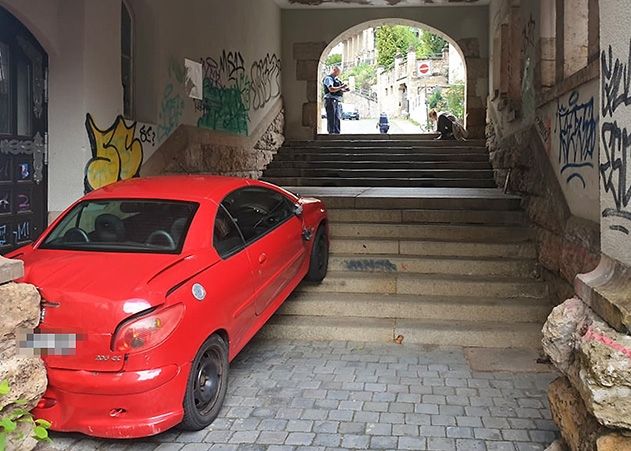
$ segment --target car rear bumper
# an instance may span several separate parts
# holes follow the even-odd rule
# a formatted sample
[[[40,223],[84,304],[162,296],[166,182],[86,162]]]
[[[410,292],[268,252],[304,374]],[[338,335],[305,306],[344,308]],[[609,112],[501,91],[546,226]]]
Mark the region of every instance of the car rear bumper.
[[[182,420],[183,412],[182,402],[190,368],[190,363],[181,367],[176,365],[144,371],[111,373],[52,369],[48,370],[49,385],[43,399],[33,413],[36,418],[44,418],[52,423],[51,429],[55,431],[78,432],[97,437],[110,438],[136,438],[158,434],[178,424]]]

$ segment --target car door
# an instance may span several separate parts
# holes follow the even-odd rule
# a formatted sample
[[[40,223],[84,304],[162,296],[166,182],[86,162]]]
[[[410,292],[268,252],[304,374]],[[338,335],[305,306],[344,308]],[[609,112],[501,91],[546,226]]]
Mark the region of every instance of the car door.
[[[250,329],[256,316],[255,312],[254,281],[255,276],[249,256],[245,249],[245,243],[240,232],[230,216],[224,208],[220,206],[214,219],[213,232],[213,246],[222,260],[208,269],[202,276],[207,293],[212,294],[212,309],[206,313],[210,315],[218,315],[227,318],[228,323],[224,326],[228,329],[231,339],[231,345],[236,349],[240,348],[240,343],[245,337],[246,332]]]
[[[279,294],[298,273],[306,251],[306,246],[302,238],[302,220],[294,214],[294,206],[290,199],[276,191],[261,187],[248,187],[236,191],[229,195],[223,203],[235,221],[245,239],[247,251],[255,268],[257,283],[255,290],[256,314],[260,316]]]

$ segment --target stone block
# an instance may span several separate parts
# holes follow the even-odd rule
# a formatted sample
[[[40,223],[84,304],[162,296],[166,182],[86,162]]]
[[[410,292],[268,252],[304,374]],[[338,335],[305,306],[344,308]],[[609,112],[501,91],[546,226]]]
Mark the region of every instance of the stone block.
[[[316,126],[319,117],[317,109],[317,103],[313,102],[304,103],[302,109],[302,125],[304,126],[311,127]]]
[[[619,332],[628,334],[631,330],[631,268],[603,254],[597,267],[592,272],[578,275],[575,281],[575,288],[578,296],[612,327]]]
[[[42,360],[38,356],[37,358],[18,355],[7,359],[0,360],[0,381],[7,380],[10,387],[10,391],[8,395],[0,397],[0,412],[8,406],[13,406],[15,401],[19,399],[27,401],[27,408],[33,408],[44,393],[47,384],[46,371]]]
[[[565,373],[571,370],[572,366],[575,362],[574,350],[580,337],[577,334],[579,326],[585,321],[587,307],[579,298],[572,298],[553,309],[543,327],[543,336],[542,343],[545,354],[549,356],[553,364],[560,370]]]
[[[631,451],[631,437],[620,435],[621,434],[612,433],[598,438],[596,445],[596,451]]]
[[[562,246],[560,262],[560,273],[568,282],[572,283],[577,275],[583,273],[591,271],[598,265],[600,258],[600,254],[594,254],[582,245],[574,243],[564,238]]]
[[[298,60],[296,64],[296,80],[301,81],[318,81],[318,70],[319,60]]]
[[[320,60],[323,52],[327,46],[327,42],[300,42],[293,44],[293,59],[298,60]]]
[[[617,332],[609,326],[578,298],[573,298],[558,306],[551,313],[543,328],[543,350],[551,359],[555,366],[565,374],[580,395],[588,411],[604,426],[615,428],[631,429],[631,336]]]
[[[34,329],[39,322],[40,310],[40,295],[36,288],[28,284],[8,283],[0,286],[0,361],[11,356],[15,353],[15,335],[16,329]]]
[[[561,237],[545,229],[539,228],[537,235],[538,259],[540,264],[551,271],[558,272],[560,268],[560,258],[562,246],[562,241]]]
[[[470,58],[480,58],[480,47],[478,38],[465,38],[457,41],[457,43],[461,50],[465,58],[465,59]],[[467,63],[468,66],[468,60]]]
[[[310,80],[312,81],[307,81],[307,85],[306,89],[307,95],[307,101],[310,102],[317,102],[318,100],[318,87],[320,82],[317,80]]]
[[[560,377],[551,383],[548,389],[548,398],[553,419],[559,428],[561,435],[569,447],[573,451],[593,451],[597,440],[604,430],[603,426],[599,424],[588,412],[579,394],[572,386],[568,379],[564,377]]]
[[[24,275],[23,262],[20,260],[14,260],[5,258],[0,255],[0,285],[20,278]]]

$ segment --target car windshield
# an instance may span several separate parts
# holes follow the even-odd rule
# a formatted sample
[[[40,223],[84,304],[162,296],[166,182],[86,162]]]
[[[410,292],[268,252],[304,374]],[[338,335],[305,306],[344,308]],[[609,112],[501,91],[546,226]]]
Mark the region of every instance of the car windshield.
[[[181,252],[189,226],[198,207],[197,203],[175,201],[132,199],[100,199],[84,201],[75,206],[53,229],[40,247],[46,249],[122,252],[177,253]]]

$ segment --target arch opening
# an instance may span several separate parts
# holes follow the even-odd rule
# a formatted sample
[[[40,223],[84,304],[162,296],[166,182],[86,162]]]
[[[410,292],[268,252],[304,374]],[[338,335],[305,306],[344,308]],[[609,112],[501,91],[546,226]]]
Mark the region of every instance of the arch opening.
[[[466,128],[467,94],[467,71],[465,55],[456,41],[442,31],[418,21],[394,17],[363,22],[347,29],[336,37],[325,47],[319,58],[317,80],[318,117],[317,134],[327,133],[323,78],[330,72],[331,63],[337,60],[346,74],[341,77],[348,82],[351,91],[342,102],[342,118],[353,119],[358,115],[365,120],[363,124],[342,121],[342,133],[379,133],[378,120],[382,113],[395,120],[395,128],[389,133],[424,133],[432,131],[426,115],[431,108],[448,109],[446,96],[454,86],[454,93],[448,96],[450,105],[459,98],[460,117]],[[442,53],[418,58],[415,49],[396,59],[393,65],[384,67],[378,64],[378,58],[376,30],[392,26],[410,29],[419,37],[423,33],[428,33],[443,40],[446,44]],[[329,56],[341,53],[341,57],[336,59]],[[366,80],[373,85],[366,87]]]

